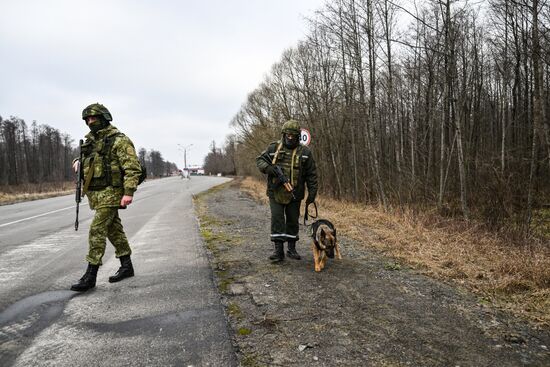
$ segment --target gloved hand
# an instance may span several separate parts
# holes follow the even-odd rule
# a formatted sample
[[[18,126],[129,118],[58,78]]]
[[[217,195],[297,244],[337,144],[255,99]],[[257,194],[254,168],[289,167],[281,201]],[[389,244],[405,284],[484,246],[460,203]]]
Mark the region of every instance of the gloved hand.
[[[315,201],[315,197],[312,197],[308,196],[306,200],[306,207],[310,204],[314,202]]]
[[[276,174],[274,166],[271,165],[266,168],[266,172],[267,174],[272,176],[276,176]]]

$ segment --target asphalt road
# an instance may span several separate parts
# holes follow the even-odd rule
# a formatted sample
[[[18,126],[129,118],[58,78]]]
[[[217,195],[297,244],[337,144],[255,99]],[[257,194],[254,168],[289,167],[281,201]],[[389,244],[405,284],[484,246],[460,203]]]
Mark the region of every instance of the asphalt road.
[[[214,283],[192,206],[192,195],[224,182],[225,178],[193,177],[190,181],[176,177],[146,182],[139,187],[132,205],[120,214],[133,251],[132,255],[136,276],[118,283],[108,283],[108,277],[117,271],[119,263],[109,242],[95,289],[84,293],[69,291],[70,285],[81,277],[86,268],[87,232],[93,215],[85,201],[81,204],[79,232],[74,230],[74,199],[72,195],[0,207],[0,366],[233,366],[237,364],[228,334],[228,328]]]

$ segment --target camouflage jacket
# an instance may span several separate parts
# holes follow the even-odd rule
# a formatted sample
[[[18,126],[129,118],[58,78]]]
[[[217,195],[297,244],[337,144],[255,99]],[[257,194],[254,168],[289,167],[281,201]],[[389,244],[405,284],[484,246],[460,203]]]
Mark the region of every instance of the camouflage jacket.
[[[103,167],[102,159],[110,160],[110,162],[106,162],[110,167],[112,174],[111,185],[104,187],[94,187],[91,184],[86,193],[91,209],[97,209],[107,207],[118,207],[123,195],[133,196],[137,188],[139,177],[141,173],[141,167],[134,148],[132,141],[113,126],[110,125],[94,134],[90,132],[86,135],[86,139],[82,147],[84,154],[83,164],[84,182],[88,180],[93,183],[96,177],[100,177],[105,174]],[[104,145],[107,137],[113,137],[112,145],[107,156],[101,156],[99,153]],[[91,173],[92,177],[88,177]]]
[[[256,164],[261,173],[268,173],[267,179],[267,196],[274,198],[279,203],[286,204],[292,200],[291,196],[278,181],[277,177],[269,173],[268,167],[271,166],[279,145],[280,147],[275,164],[280,166],[294,188],[295,200],[300,201],[305,197],[305,188],[307,185],[308,197],[308,201],[314,201],[316,197],[318,186],[317,180],[316,165],[311,150],[306,146],[299,146],[294,150],[286,148],[279,140],[271,143],[266,150],[259,155],[256,159]]]

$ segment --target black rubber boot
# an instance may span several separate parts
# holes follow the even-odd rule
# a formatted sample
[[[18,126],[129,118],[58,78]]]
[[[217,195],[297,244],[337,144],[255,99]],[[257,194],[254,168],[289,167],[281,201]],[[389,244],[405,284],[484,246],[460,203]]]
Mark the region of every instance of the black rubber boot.
[[[299,254],[297,253],[296,248],[296,241],[289,241],[288,244],[287,255],[288,257],[296,260],[300,260],[301,258]]]
[[[275,241],[277,242],[274,242],[274,251],[272,255],[268,258],[273,262],[280,262],[284,260],[284,243],[279,241]]]
[[[109,277],[109,282],[112,282],[111,283],[120,281],[126,278],[134,276],[134,271],[130,257],[130,255],[120,256],[121,267],[118,270],[115,275]]]
[[[99,268],[99,265],[93,265],[89,263],[87,269],[85,273],[79,281],[71,286],[71,290],[76,291],[83,292],[95,287],[98,268]]]

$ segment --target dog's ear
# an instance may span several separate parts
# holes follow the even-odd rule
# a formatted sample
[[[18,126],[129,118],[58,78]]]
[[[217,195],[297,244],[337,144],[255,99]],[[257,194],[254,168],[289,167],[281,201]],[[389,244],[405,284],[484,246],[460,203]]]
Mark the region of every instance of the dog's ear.
[[[325,239],[326,235],[325,230],[322,228],[320,232],[320,239],[323,240]]]

